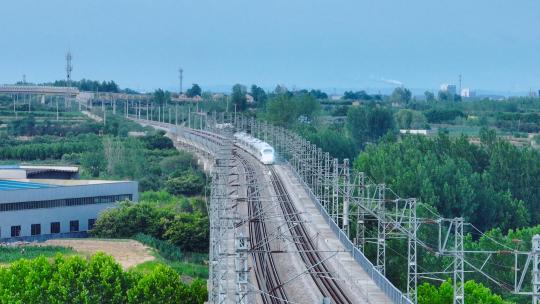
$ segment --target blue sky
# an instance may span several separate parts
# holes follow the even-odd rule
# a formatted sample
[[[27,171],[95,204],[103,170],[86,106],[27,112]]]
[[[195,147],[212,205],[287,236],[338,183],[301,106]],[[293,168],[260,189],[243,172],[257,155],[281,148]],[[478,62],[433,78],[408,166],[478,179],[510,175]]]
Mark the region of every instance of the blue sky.
[[[184,84],[199,83],[205,88],[222,88],[237,83],[249,84],[256,83],[268,88],[283,83],[290,88],[321,88],[326,90],[391,88],[390,80],[396,80],[411,88],[437,88],[442,83],[456,83],[459,74],[463,74],[463,86],[501,92],[540,90],[540,0],[458,0],[454,1],[414,0],[405,1],[325,0],[114,0],[3,0],[0,21],[0,83],[13,83],[26,74],[28,81],[41,82],[64,78],[64,54],[69,47],[74,55],[73,79],[85,78],[117,81],[121,86],[144,90],[157,88],[178,89],[178,67],[184,67]]]

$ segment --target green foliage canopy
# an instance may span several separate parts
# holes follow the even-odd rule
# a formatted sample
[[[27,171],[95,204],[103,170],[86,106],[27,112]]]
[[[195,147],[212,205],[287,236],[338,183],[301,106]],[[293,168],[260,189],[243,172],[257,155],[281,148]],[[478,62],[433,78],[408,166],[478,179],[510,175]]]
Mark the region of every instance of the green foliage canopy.
[[[68,257],[57,256],[53,261],[49,262],[46,258],[42,257],[32,260],[19,260],[6,267],[0,267],[0,303],[34,303],[38,304],[61,303],[116,303],[120,304],[129,303],[187,303],[200,304],[206,300],[207,294],[204,282],[196,279],[189,285],[182,282],[178,274],[168,267],[160,265],[147,274],[123,271],[121,267],[113,258],[102,253],[98,253],[89,260],[76,256]]]

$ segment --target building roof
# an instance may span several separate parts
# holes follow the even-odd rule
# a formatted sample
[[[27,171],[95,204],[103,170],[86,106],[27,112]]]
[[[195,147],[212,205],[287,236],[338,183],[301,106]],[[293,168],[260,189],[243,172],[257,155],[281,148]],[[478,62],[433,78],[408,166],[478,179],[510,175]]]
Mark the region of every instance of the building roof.
[[[56,185],[46,184],[42,183],[38,183],[22,181],[8,180],[0,180],[0,191],[18,190],[37,189],[48,188],[59,187]]]
[[[10,164],[8,165],[0,165],[0,170],[5,169],[23,169],[28,171],[31,170],[47,170],[51,171],[70,172],[75,173],[79,171],[79,168],[75,166],[65,166],[43,165],[26,165]]]

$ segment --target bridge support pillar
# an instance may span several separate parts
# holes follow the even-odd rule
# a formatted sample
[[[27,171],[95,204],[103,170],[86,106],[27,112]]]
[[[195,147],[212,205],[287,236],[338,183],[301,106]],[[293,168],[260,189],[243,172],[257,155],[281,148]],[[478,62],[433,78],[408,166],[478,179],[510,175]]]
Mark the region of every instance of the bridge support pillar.
[[[378,229],[377,242],[377,257],[376,266],[382,275],[385,275],[386,238],[385,203],[385,188],[386,188],[384,184],[380,184],[377,188],[378,193],[377,202]]]
[[[540,235],[535,235],[532,239],[532,263],[533,261],[532,270],[532,304],[540,304]]]
[[[416,209],[416,199],[409,199],[405,208],[409,208],[409,216],[408,227],[409,231],[408,242],[408,268],[407,291],[408,297],[412,303],[417,303],[417,233],[418,227]]]
[[[463,232],[463,218],[456,218],[453,220],[454,224],[454,275],[453,279],[454,289],[454,295],[453,304],[464,304],[464,261]]]

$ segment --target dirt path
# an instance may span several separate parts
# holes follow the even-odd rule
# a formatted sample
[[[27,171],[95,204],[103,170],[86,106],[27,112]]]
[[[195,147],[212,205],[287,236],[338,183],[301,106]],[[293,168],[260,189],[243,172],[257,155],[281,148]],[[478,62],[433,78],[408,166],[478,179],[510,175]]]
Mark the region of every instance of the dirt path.
[[[82,113],[91,119],[97,122],[103,122],[103,118],[100,117],[94,114],[87,111],[81,111]]]
[[[115,240],[82,239],[55,239],[41,243],[44,245],[51,245],[69,247],[78,252],[84,255],[90,256],[99,251],[104,252],[114,257],[114,259],[126,269],[144,262],[154,260],[155,258],[151,253],[151,249],[136,241],[123,239]]]

